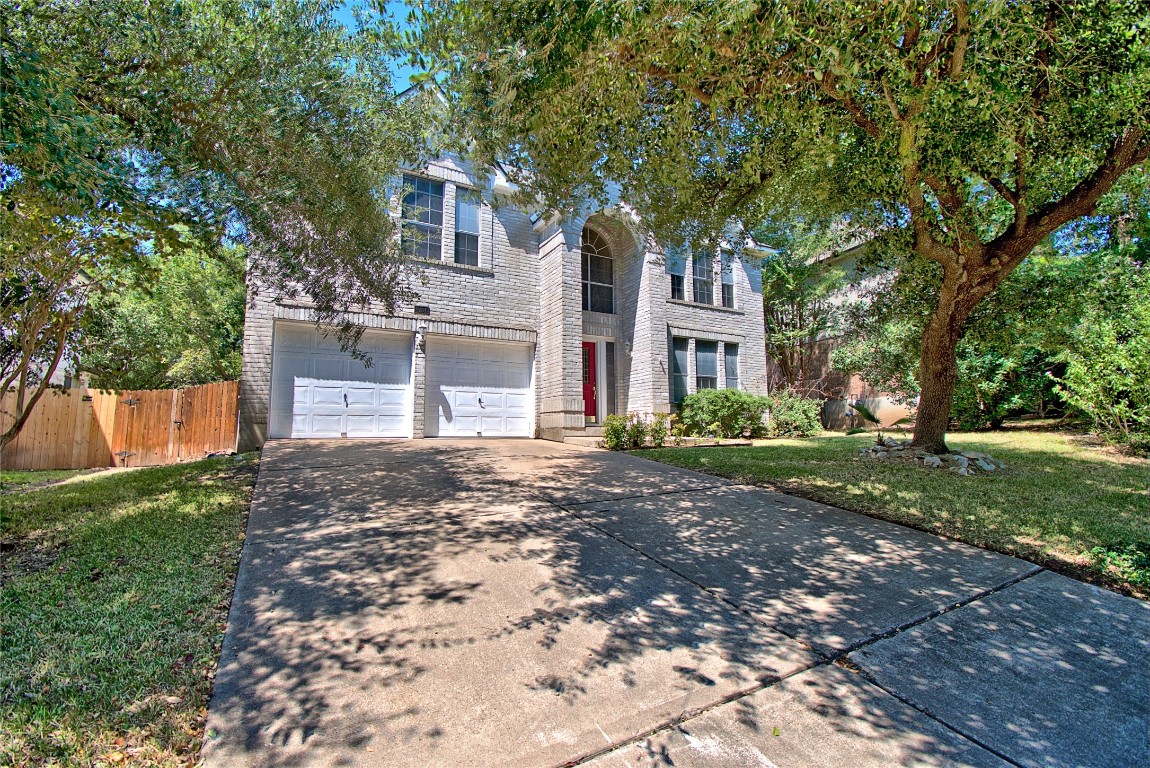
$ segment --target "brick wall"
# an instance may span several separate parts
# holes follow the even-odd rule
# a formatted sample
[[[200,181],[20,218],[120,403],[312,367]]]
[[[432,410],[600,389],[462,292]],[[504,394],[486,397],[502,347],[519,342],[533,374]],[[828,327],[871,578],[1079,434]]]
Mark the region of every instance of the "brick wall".
[[[669,282],[658,246],[645,242],[630,219],[618,209],[547,224],[534,223],[525,212],[505,205],[461,163],[448,159],[435,162],[418,174],[444,181],[443,259],[438,262],[416,262],[422,276],[414,286],[419,296],[388,317],[383,305],[370,305],[352,319],[367,327],[455,335],[535,344],[536,436],[555,439],[584,429],[581,375],[581,344],[585,335],[614,340],[616,372],[615,411],[649,413],[669,410],[669,339],[671,334],[740,344],[740,388],[765,394],[767,373],[762,321],[761,282],[757,264],[746,263],[735,269],[736,310],[669,300]],[[240,392],[240,449],[256,448],[266,440],[275,319],[311,320],[307,300],[279,304],[266,295],[249,295]],[[582,312],[580,247],[583,224],[587,220],[607,237],[616,263],[616,311],[613,316]],[[482,190],[479,266],[473,267],[453,264],[456,189],[464,186]],[[417,346],[413,362],[414,392],[413,435],[424,434],[422,350]],[[431,315],[415,315],[416,304],[429,308]],[[715,268],[716,302],[720,294],[719,268]],[[688,386],[695,387],[693,369]]]

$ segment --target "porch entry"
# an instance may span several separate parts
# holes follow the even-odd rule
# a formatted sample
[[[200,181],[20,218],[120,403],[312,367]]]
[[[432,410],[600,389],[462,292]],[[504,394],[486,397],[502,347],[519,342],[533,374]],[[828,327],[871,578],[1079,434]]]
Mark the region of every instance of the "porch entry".
[[[615,413],[615,345],[613,341],[599,340],[583,340],[581,347],[582,369],[582,395],[584,403],[585,424],[600,424],[607,415]]]
[[[597,382],[596,347],[595,342],[582,342],[582,387],[585,412],[585,420],[589,423],[594,423],[598,421]]]

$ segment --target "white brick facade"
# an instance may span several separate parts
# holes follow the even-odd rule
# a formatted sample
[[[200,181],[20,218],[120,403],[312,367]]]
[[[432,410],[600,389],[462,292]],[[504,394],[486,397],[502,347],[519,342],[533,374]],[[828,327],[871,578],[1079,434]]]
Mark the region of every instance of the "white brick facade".
[[[412,434],[418,438],[425,434],[426,365],[423,338],[443,335],[529,344],[534,350],[534,436],[557,440],[585,433],[581,354],[584,340],[599,342],[601,350],[614,349],[614,380],[600,394],[600,417],[611,412],[668,412],[670,408],[670,344],[672,336],[691,338],[689,388],[694,391],[694,338],[739,344],[740,388],[765,395],[767,382],[760,276],[757,263],[746,262],[734,270],[735,309],[670,300],[670,282],[659,250],[637,233],[634,223],[619,209],[576,216],[561,222],[533,222],[529,214],[499,202],[486,182],[470,175],[461,163],[441,159],[417,174],[444,183],[442,262],[420,262],[426,283],[415,287],[419,299],[400,307],[390,318],[376,305],[352,318],[365,327],[403,331],[414,335],[412,370]],[[241,450],[259,447],[267,437],[272,357],[276,320],[309,320],[307,302],[278,303],[261,294],[251,294],[245,326],[243,371],[241,379]],[[581,240],[585,225],[606,239],[614,265],[614,314],[582,311]],[[456,192],[461,186],[482,191],[478,267],[454,264]],[[715,269],[715,301],[720,301],[720,275]],[[431,314],[414,314],[417,305]],[[720,346],[720,387],[723,377]]]

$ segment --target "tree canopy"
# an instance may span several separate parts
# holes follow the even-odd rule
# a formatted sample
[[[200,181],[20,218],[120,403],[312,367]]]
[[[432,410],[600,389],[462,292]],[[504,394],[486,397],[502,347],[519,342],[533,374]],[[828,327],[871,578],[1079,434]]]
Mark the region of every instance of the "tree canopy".
[[[242,0],[183,0],[161,3],[133,0],[42,1],[0,0],[0,64],[3,76],[0,134],[0,210],[5,231],[3,344],[0,359],[25,361],[11,382],[46,378],[53,367],[60,323],[73,323],[91,293],[118,291],[123,281],[146,283],[157,274],[157,254],[176,253],[187,238],[203,244],[210,255],[229,243],[247,243],[248,269],[263,290],[278,296],[306,295],[314,302],[316,321],[340,326],[342,340],[354,346],[358,329],[345,321],[347,312],[371,300],[390,308],[410,294],[384,190],[397,165],[417,158],[426,140],[419,102],[400,103],[393,94],[386,66],[396,46],[395,32],[380,18],[361,16],[362,24],[350,31],[335,19],[339,0],[293,0],[271,3]],[[39,330],[15,324],[12,296],[45,298],[37,317],[56,318]]]
[[[525,168],[521,181],[558,209],[588,193],[601,196],[614,181],[656,231],[678,234],[695,227],[715,231],[732,215],[749,223],[790,206],[843,213],[863,231],[888,240],[907,257],[933,262],[942,272],[918,361],[922,390],[914,442],[942,452],[956,374],[954,352],[969,314],[1044,239],[1093,210],[1125,172],[1150,156],[1150,3],[1101,0],[1022,2],[943,0],[883,3],[794,0],[697,4],[670,0],[601,2],[511,0],[495,4],[440,0],[426,4],[422,22],[429,62],[437,63],[482,156]]]

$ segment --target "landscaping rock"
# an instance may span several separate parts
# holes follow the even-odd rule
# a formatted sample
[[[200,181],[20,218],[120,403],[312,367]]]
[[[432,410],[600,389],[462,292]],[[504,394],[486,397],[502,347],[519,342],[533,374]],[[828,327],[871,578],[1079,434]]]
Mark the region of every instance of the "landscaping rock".
[[[943,455],[936,455],[920,448],[911,446],[910,442],[900,442],[886,436],[881,443],[875,443],[859,449],[859,457],[866,459],[882,459],[906,461],[914,463],[921,462],[925,467],[943,469],[962,476],[970,476],[982,473],[989,473],[1004,468],[1004,464],[981,452],[975,451],[961,451]]]

